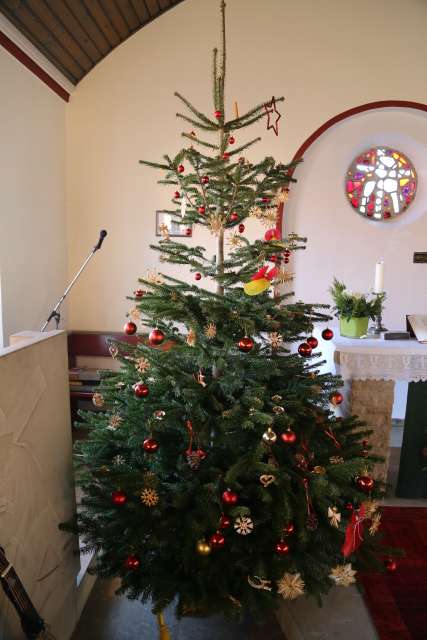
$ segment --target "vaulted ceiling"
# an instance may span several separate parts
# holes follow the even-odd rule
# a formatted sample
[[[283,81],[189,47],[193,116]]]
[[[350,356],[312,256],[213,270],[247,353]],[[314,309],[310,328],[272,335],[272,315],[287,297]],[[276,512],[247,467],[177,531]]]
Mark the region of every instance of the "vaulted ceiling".
[[[183,0],[0,0],[0,10],[22,34],[26,36],[51,63],[74,84],[78,83],[97,63],[128,37],[172,7],[178,4]]]

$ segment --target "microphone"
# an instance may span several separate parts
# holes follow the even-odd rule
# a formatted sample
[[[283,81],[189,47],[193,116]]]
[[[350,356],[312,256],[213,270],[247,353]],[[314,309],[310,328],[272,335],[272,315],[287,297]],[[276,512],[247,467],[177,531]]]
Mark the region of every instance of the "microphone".
[[[93,252],[94,252],[100,249],[102,245],[104,239],[107,235],[107,231],[105,230],[101,230],[100,233],[99,239],[97,243],[94,247]]]

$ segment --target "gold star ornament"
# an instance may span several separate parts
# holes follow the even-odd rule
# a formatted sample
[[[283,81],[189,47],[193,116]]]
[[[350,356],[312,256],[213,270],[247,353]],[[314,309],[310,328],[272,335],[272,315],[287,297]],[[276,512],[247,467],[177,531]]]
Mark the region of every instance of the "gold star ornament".
[[[342,586],[347,587],[356,582],[355,576],[357,572],[353,570],[351,564],[346,564],[344,565],[337,565],[331,572],[330,577],[338,586]]]
[[[285,600],[293,600],[300,596],[304,594],[304,590],[305,584],[301,577],[301,573],[285,573],[281,579],[277,582],[277,586],[278,592]]]

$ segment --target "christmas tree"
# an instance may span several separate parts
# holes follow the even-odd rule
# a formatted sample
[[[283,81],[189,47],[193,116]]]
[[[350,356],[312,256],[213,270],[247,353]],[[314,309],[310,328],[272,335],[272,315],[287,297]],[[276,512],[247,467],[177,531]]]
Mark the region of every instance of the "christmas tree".
[[[291,279],[288,265],[292,252],[304,248],[305,240],[294,234],[282,239],[275,228],[278,206],[286,200],[293,167],[268,158],[253,162],[243,155],[259,138],[237,145],[236,133],[268,116],[280,99],[256,106],[243,115],[226,119],[224,91],[226,66],[224,5],[222,1],[222,49],[213,53],[213,114],[205,115],[177,93],[188,114],[177,114],[193,131],[182,134],[188,143],[174,158],[165,155],[162,163],[142,162],[163,172],[161,183],[171,190],[173,205],[168,213],[185,229],[207,226],[217,240],[216,256],[206,256],[205,248],[170,239],[167,227],[162,228],[163,238],[153,249],[160,253],[160,260],[179,265],[176,274],[188,269],[199,283],[215,281],[215,291],[152,271],[131,298],[135,302],[124,332],[137,333],[137,322],[151,329],[147,339],[142,333],[134,345],[123,342],[111,344],[111,354],[121,362],[121,372],[105,374],[94,400],[102,411],[84,414],[90,437],[78,443],[79,481],[83,495],[76,526],[88,549],[96,549],[98,575],[121,577],[121,592],[132,598],[150,599],[156,614],[175,601],[177,615],[208,615],[215,612],[236,615],[247,609],[260,618],[284,599],[310,594],[319,597],[334,585],[351,585],[359,567],[378,562],[379,490],[371,475],[375,458],[370,455],[366,429],[355,417],[337,418],[334,407],[342,401],[337,377],[321,372],[313,324],[329,319],[324,306],[292,301],[291,294],[280,293],[283,283]],[[266,227],[264,239],[250,243],[244,236],[244,221],[251,215]],[[327,328],[322,337],[331,340],[332,332]]]

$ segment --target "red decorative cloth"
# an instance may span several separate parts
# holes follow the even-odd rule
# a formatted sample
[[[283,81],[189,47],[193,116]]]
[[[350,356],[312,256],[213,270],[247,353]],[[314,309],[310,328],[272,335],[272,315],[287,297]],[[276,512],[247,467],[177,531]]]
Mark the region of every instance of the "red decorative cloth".
[[[345,558],[349,556],[356,551],[363,541],[363,537],[364,525],[366,520],[365,513],[365,506],[362,504],[359,510],[354,510],[346,530],[344,543],[342,547],[342,552]]]

